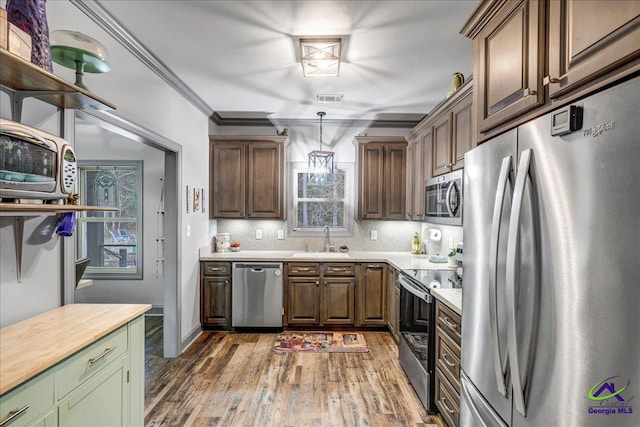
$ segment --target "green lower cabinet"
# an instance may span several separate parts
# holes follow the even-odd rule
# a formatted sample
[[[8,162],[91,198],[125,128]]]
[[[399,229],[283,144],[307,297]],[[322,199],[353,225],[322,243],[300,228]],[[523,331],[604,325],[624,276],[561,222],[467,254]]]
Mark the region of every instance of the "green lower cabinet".
[[[54,409],[41,418],[37,421],[32,424],[29,424],[29,427],[57,427],[58,425],[57,409]]]
[[[60,403],[58,414],[60,426],[77,426],[81,427],[92,426],[128,426],[129,400],[129,389],[127,381],[127,372],[128,368],[127,358],[122,357],[108,366],[73,392],[70,396]]]

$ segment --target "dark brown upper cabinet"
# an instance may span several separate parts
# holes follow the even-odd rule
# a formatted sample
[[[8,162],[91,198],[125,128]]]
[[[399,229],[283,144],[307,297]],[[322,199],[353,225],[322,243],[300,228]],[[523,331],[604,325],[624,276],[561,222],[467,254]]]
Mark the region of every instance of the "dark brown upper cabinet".
[[[210,137],[211,144],[210,155],[210,218],[281,219],[286,219],[284,179],[285,153],[286,136],[222,136],[216,135]]]

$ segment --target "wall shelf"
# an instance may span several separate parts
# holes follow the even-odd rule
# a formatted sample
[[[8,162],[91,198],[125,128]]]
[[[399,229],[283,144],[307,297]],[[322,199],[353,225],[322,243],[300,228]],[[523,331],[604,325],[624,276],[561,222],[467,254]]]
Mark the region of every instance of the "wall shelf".
[[[117,208],[111,207],[76,205],[50,204],[20,203],[0,203],[0,216],[9,216],[13,217],[13,228],[16,258],[16,271],[18,284],[22,282],[22,258],[24,227],[24,217],[31,216],[42,216],[62,214],[70,212],[83,212],[90,211],[117,212]]]
[[[66,109],[88,109],[103,110],[116,109],[114,105],[84,89],[13,54],[5,49],[0,48],[0,84],[14,91],[13,101],[14,121],[20,121],[22,102],[24,98],[35,97],[50,104]]]

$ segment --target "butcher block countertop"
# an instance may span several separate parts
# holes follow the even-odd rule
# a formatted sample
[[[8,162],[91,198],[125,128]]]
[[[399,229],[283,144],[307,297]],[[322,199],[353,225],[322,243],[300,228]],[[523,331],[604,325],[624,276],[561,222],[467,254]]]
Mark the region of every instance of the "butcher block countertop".
[[[0,395],[10,390],[51,367],[100,338],[115,330],[148,311],[152,307],[147,304],[70,304],[50,311],[0,329]]]

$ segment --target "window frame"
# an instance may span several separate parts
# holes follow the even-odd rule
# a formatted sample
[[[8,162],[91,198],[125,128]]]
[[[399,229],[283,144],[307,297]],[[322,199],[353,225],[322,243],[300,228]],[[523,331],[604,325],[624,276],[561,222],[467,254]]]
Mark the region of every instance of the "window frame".
[[[143,184],[144,166],[142,160],[78,160],[78,186],[81,200],[86,199],[85,175],[83,169],[113,168],[124,167],[135,167],[137,173],[136,182],[137,191],[136,202],[138,207],[135,219],[136,223],[136,268],[126,267],[116,267],[102,268],[98,271],[88,265],[83,277],[88,279],[129,280],[143,280],[144,262],[144,248],[143,211],[144,207],[143,198],[144,188]],[[81,212],[77,218],[76,245],[79,259],[84,257],[86,242],[84,238],[86,231],[85,223],[94,222],[100,222],[104,223],[113,222],[117,220],[113,212],[103,212],[104,216],[100,217],[98,221],[88,221],[88,213],[95,214],[95,212]]]
[[[289,162],[289,168],[290,172],[289,187],[291,196],[289,199],[287,227],[289,237],[323,237],[323,227],[308,227],[300,228],[297,224],[297,208],[299,199],[297,195],[298,185],[297,173],[306,173],[308,170],[308,163],[298,162]],[[344,203],[344,227],[330,227],[331,236],[349,237],[353,237],[354,233],[354,208],[353,204],[354,196],[354,170],[355,168],[353,163],[336,163],[335,168],[345,173],[345,184],[344,186],[345,194],[343,199]],[[316,199],[322,201],[327,199]]]

